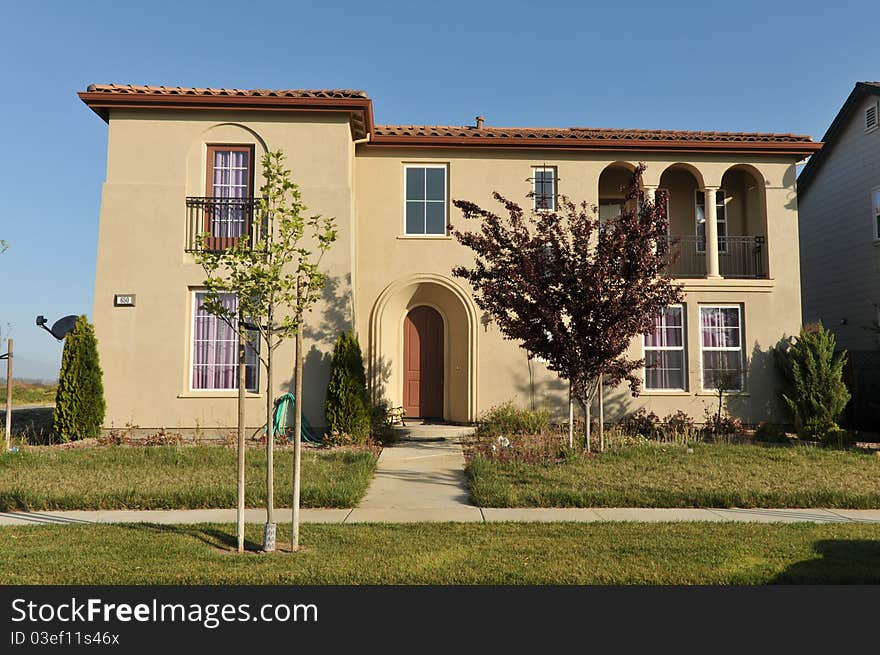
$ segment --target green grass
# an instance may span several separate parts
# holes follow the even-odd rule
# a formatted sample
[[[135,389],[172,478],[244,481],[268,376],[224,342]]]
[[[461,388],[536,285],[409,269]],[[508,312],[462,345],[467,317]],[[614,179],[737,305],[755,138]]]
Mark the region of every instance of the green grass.
[[[796,524],[681,523],[423,524],[303,525],[304,553],[283,554],[234,553],[234,526],[205,524],[184,526],[123,525],[10,526],[0,528],[3,556],[0,560],[0,584],[663,584],[880,583],[880,526],[864,524]],[[263,527],[248,526],[249,548],[255,548]],[[289,525],[278,526],[279,543],[288,537]]]
[[[57,384],[46,384],[29,382],[13,379],[13,407],[32,405],[54,405],[57,391]],[[0,400],[5,408],[6,392],[6,382],[4,378],[0,383]]]
[[[855,452],[802,447],[776,448],[746,445],[696,444],[692,455],[684,447],[672,445],[650,445],[620,449],[559,464],[540,465],[490,462],[476,457],[467,467],[468,482],[474,502],[485,507],[782,507],[880,508],[880,457]]]
[[[170,446],[140,447],[109,446],[105,447],[64,449],[52,448],[29,449],[0,455],[0,511],[21,510],[103,509],[155,509],[233,507],[236,502],[236,453],[234,449],[217,446]],[[302,506],[307,507],[353,507],[365,491],[375,466],[375,456],[371,451],[338,451],[325,452],[303,451]],[[248,507],[262,506],[265,496],[265,453],[261,448],[247,451],[246,500]],[[275,499],[279,505],[289,504],[292,472],[292,451],[275,451]]]

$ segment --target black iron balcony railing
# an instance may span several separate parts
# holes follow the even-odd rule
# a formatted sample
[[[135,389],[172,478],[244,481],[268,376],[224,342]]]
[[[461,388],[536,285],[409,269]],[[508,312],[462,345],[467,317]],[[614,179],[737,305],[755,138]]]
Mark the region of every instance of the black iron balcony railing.
[[[763,248],[765,241],[764,236],[730,236],[719,238],[719,274],[726,278],[765,278]],[[701,278],[707,275],[705,244],[705,238],[700,236],[688,235],[669,238],[671,249],[679,255],[669,269],[670,276],[682,278]]]
[[[254,220],[259,203],[259,198],[226,198],[204,197],[186,197],[186,252],[199,250],[198,235],[207,234],[203,244],[205,250],[223,250],[234,245],[244,238],[255,244],[262,233],[259,221]]]

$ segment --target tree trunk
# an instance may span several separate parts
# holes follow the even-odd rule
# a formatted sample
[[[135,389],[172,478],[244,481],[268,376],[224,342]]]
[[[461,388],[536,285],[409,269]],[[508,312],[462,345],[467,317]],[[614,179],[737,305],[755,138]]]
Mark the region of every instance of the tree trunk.
[[[238,331],[239,341],[238,347],[239,351],[238,380],[238,422],[237,445],[237,548],[239,553],[244,552],[245,474],[245,405],[246,383],[246,341],[245,334],[241,326],[243,317],[239,316],[239,327]]]
[[[585,449],[587,453],[591,453],[590,439],[591,441],[591,398],[588,396],[586,400],[583,404],[585,409]]]
[[[266,334],[267,351],[266,356],[267,381],[266,396],[266,437],[267,471],[266,475],[267,485],[267,520],[264,531],[264,542],[263,551],[268,552],[274,552],[275,548],[274,495],[274,440],[273,417],[273,371],[272,362],[273,356],[272,351],[273,347],[272,330],[272,314],[270,310]]]
[[[598,390],[599,406],[599,452],[604,452],[604,399],[603,376],[600,374]]]
[[[301,457],[302,407],[303,358],[302,353],[303,336],[302,312],[298,309],[297,316],[296,349],[295,382],[295,397],[294,450],[292,519],[292,535],[291,550],[294,554],[299,550],[300,524]],[[297,307],[300,308],[301,278],[297,278]]]
[[[573,448],[574,426],[573,427],[574,413],[574,399],[572,393],[572,386],[570,381],[569,386],[569,401],[568,432],[568,444],[569,448]]]

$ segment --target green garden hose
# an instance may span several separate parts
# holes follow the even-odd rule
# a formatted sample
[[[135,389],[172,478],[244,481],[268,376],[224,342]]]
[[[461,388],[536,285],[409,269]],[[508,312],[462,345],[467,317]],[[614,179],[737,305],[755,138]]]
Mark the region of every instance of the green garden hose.
[[[291,393],[285,393],[275,401],[275,407],[273,423],[273,433],[276,437],[286,435],[288,428],[288,413],[291,407],[295,405],[295,396]],[[320,436],[316,436],[313,429],[303,414],[302,419],[301,437],[303,441],[316,445],[321,445],[322,441]]]

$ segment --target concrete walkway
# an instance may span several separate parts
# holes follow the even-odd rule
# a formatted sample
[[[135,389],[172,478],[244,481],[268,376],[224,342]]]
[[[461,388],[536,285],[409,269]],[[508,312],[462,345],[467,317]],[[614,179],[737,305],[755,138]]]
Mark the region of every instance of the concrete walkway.
[[[465,461],[459,438],[473,432],[473,428],[442,425],[412,425],[405,429],[399,429],[399,440],[391,446],[384,448],[378,460],[373,479],[363,499],[345,521],[354,522],[484,521],[480,509],[471,504],[464,473]]]
[[[693,508],[671,509],[641,508],[480,508],[473,507],[460,510],[445,508],[303,509],[302,522],[342,524],[374,522],[397,523],[430,522],[470,522],[491,523],[514,522],[571,522],[586,523],[616,521],[641,522],[685,521],[771,523],[865,523],[880,524],[880,510],[808,509],[701,509]],[[0,512],[0,526],[50,524],[64,525],[98,523],[136,523],[140,522],[162,524],[235,523],[236,517],[235,509],[199,509],[195,510],[107,510],[83,511]],[[246,522],[260,524],[265,523],[265,509],[246,509]],[[276,521],[290,522],[290,509],[276,509]]]

